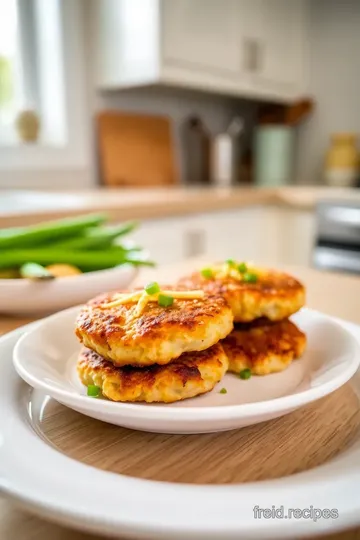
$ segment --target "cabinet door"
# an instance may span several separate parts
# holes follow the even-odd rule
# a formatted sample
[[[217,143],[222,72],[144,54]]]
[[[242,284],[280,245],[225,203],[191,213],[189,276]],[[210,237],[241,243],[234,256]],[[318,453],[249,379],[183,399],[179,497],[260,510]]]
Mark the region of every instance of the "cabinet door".
[[[251,75],[259,70],[262,57],[263,29],[263,0],[238,0],[239,20],[239,33],[238,37],[239,43],[241,64],[240,69],[243,74]]]
[[[146,220],[142,221],[140,228],[131,235],[131,240],[148,251],[151,260],[160,265],[174,263],[183,259],[184,255],[183,240],[183,224],[181,219],[163,218],[165,219]]]
[[[275,226],[267,208],[261,207],[243,208],[233,210],[204,214],[197,217],[198,223],[205,232],[206,243],[203,257],[210,261],[223,261],[229,258],[257,263],[270,263],[274,264],[277,260],[277,253],[276,238],[274,234]]]
[[[131,235],[131,241],[142,247],[148,251],[151,259],[159,265],[176,263],[189,258],[199,256],[204,253],[206,241],[205,236],[206,232],[203,226],[192,216],[148,220],[144,220],[141,224],[140,228]]]
[[[294,210],[275,207],[253,207],[227,211],[204,214],[193,219],[193,228],[198,221],[198,231],[201,227],[205,232],[206,243],[203,253],[208,262],[215,261],[221,261],[231,258],[239,260],[249,261],[267,266],[300,265],[305,267],[310,265],[314,234],[315,218],[312,212]]]
[[[305,34],[306,24],[306,5],[303,0],[262,0],[262,7],[261,37],[259,43],[259,58],[257,76],[262,80],[281,85],[304,85]]]
[[[278,217],[278,229],[277,236],[280,240],[280,251],[279,258],[282,265],[297,265],[305,267],[311,266],[312,255],[315,236],[315,230],[316,222],[314,212],[302,210],[288,209],[277,209]]]
[[[239,39],[239,0],[228,0],[224,2],[217,0],[162,0],[163,56],[165,62],[173,63],[183,67],[194,68],[201,71],[224,74],[238,72],[241,65]]]

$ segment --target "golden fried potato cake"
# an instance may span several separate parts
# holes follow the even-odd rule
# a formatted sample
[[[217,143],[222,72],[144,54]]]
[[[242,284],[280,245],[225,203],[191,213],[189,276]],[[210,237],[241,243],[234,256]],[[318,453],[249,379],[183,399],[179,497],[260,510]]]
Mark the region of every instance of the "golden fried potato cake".
[[[222,342],[225,352],[229,360],[229,371],[239,373],[246,368],[250,369],[252,374],[259,375],[266,375],[284,370],[293,360],[300,357],[303,353],[306,346],[306,336],[295,324],[288,320],[277,322],[263,321],[259,320],[258,322],[242,325],[236,325],[232,333],[226,338]]]
[[[121,366],[125,365],[142,366],[157,364],[164,365],[177,358],[185,352],[205,350],[227,336],[233,328],[233,313],[222,296],[210,296],[206,295],[201,299],[176,299],[171,306],[163,307],[154,302],[148,303],[140,315],[136,317],[136,306],[133,302],[104,309],[104,304],[112,302],[116,295],[112,294],[105,294],[94,299],[82,308],[76,322],[76,334],[82,343],[116,365]]]
[[[234,322],[249,322],[261,317],[265,317],[274,322],[288,317],[299,310],[305,304],[305,290],[303,285],[293,277],[284,273],[273,270],[253,267],[244,272],[237,271],[238,266],[242,269],[241,263],[233,268],[229,273],[219,271],[220,265],[193,274],[180,280],[178,284],[190,288],[201,288],[209,294],[221,294],[227,300],[234,314]]]
[[[77,369],[81,380],[84,385],[95,385],[100,387],[103,395],[112,401],[131,402],[143,401],[148,402],[160,402],[169,403],[190,398],[211,391],[222,378],[228,369],[228,360],[222,346],[218,343],[204,351],[184,353],[180,358],[166,365],[154,365],[142,368],[126,366],[118,367],[107,361],[91,350],[84,348],[81,352],[78,360]]]

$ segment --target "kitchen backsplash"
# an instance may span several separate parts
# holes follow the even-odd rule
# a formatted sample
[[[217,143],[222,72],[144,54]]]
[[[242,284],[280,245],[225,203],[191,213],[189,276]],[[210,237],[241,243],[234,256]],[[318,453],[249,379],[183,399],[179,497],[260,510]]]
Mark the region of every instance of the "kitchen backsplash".
[[[246,146],[251,136],[252,128],[255,121],[257,107],[254,103],[222,97],[215,97],[203,92],[196,92],[184,90],[163,88],[148,88],[126,91],[97,94],[94,98],[94,111],[107,110],[116,110],[130,112],[167,115],[173,120],[175,132],[174,139],[178,153],[177,157],[180,170],[180,176],[184,182],[184,156],[185,150],[181,135],[181,129],[182,123],[186,118],[195,116],[201,119],[211,134],[215,135],[226,130],[234,116],[240,116],[244,119],[245,129],[243,144]]]

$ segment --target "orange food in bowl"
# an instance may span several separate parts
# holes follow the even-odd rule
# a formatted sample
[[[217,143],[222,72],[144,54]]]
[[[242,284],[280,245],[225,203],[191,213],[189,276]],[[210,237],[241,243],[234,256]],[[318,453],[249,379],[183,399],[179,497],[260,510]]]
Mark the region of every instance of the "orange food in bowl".
[[[81,274],[82,273],[80,269],[74,266],[67,264],[54,264],[46,267],[47,270],[55,277],[64,277]]]

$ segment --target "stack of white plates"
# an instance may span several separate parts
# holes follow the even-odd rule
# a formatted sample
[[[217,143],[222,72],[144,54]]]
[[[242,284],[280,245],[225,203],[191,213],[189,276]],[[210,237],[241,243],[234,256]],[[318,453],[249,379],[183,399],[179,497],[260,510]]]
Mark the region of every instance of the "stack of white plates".
[[[59,452],[34,430],[26,406],[37,401],[39,408],[49,395],[61,403],[86,415],[128,428],[166,433],[200,433],[236,429],[287,414],[334,391],[350,379],[355,389],[360,389],[359,360],[360,327],[305,309],[291,318],[308,336],[308,346],[304,357],[279,374],[243,382],[228,374],[222,384],[229,390],[225,396],[215,391],[198,398],[170,405],[126,404],[88,398],[77,377],[75,368],[79,345],[73,333],[74,321],[78,308],[71,308],[0,338],[0,486],[3,493],[30,510],[55,521],[91,531],[134,538],[199,539],[277,538],[314,535],[360,524],[360,444],[354,444],[325,464],[306,472],[275,480],[235,485],[195,485],[164,483],[129,477],[92,468],[67,457]],[[312,515],[303,515],[295,519],[256,519],[254,508],[267,509],[284,507],[296,509],[330,509],[334,512],[325,519],[319,519],[314,527]],[[232,384],[243,384],[241,392],[231,392]],[[24,381],[33,387],[31,393]]]

